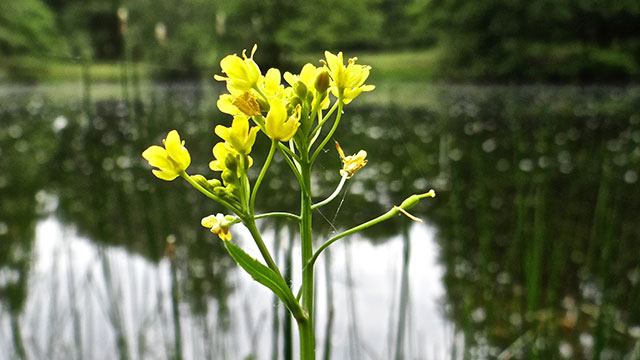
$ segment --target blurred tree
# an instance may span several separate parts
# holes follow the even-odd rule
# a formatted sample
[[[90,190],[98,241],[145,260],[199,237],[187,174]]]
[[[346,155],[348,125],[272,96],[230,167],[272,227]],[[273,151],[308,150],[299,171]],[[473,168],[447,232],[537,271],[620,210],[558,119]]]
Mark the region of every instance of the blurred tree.
[[[298,4],[295,15],[281,21],[281,26],[274,34],[278,43],[284,48],[291,51],[317,50],[332,49],[330,50],[345,49],[380,48],[382,34],[381,29],[384,22],[384,15],[380,6],[381,0],[365,0],[351,1],[329,0],[324,2],[305,1]]]
[[[561,78],[588,79],[608,79],[640,74],[640,41],[637,36],[640,31],[640,2],[628,0],[604,3],[593,1],[567,1],[537,0],[533,1],[491,0],[481,2],[458,0],[413,0],[410,8],[416,33],[435,34],[443,51],[444,70],[463,76],[474,75],[479,77],[520,79],[540,78],[550,80]]]
[[[167,0],[136,0],[123,1],[122,6],[128,10],[127,32],[125,36],[126,46],[131,52],[134,61],[144,58],[152,61],[152,65],[156,65],[159,75],[171,77],[189,77],[197,75],[204,68],[209,74],[213,66],[217,64],[219,55],[218,50],[221,18],[217,14],[218,2],[207,0],[191,0],[178,2]]]
[[[55,17],[49,8],[39,0],[5,0],[0,3],[0,54],[5,55],[46,54],[58,50],[62,43],[55,25]]]

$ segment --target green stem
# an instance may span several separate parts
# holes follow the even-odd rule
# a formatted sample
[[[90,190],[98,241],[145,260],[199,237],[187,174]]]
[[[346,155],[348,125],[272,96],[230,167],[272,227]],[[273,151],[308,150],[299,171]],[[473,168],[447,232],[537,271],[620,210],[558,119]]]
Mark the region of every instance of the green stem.
[[[338,126],[343,112],[343,100],[341,95],[338,100],[338,113],[331,129],[320,145],[316,149],[313,154],[309,163],[313,164],[313,163],[331,137],[332,137]]]
[[[264,177],[272,159],[275,153],[278,141],[272,139],[272,142],[267,158],[257,179],[250,197],[250,201],[249,208],[250,214],[255,214],[255,201],[258,189]]]
[[[331,116],[334,113],[338,106],[339,102],[336,102],[332,108],[329,111],[319,122],[315,129],[311,132],[311,136],[312,140],[310,141],[310,145],[312,145],[315,141],[318,136],[323,125]]]
[[[303,182],[302,187],[303,189],[301,199],[301,220],[300,224],[301,240],[301,248],[302,264],[309,263],[313,255],[312,231],[311,186],[311,163],[308,158],[308,153],[303,152],[301,162],[301,175]],[[301,353],[302,359],[315,359],[314,311],[314,279],[313,266],[303,268],[302,279],[302,303],[303,309],[308,313],[308,324],[304,324],[310,329],[301,329],[301,340]]]
[[[299,163],[300,162],[300,158],[290,149],[285,146],[284,144],[280,143],[278,145],[279,150],[280,150],[286,153],[297,162]]]
[[[281,217],[293,219],[299,221],[301,220],[300,216],[293,214],[285,212],[269,212],[271,213],[266,213],[255,216],[254,219],[257,220],[270,217]]]
[[[206,196],[231,210],[239,216],[244,216],[245,214],[239,209],[223,199],[210,192],[204,188],[189,176],[186,172],[182,171],[179,175],[183,178],[188,182],[195,188]]]
[[[304,187],[304,183],[301,174],[296,166],[293,162],[288,156],[283,147],[278,147],[278,149],[296,177],[301,187],[302,192],[306,191]]]
[[[310,259],[306,264],[304,268],[312,268],[319,255],[328,247],[336,241],[340,239],[372,226],[392,218],[393,217],[402,214],[402,212],[398,206],[394,206],[393,208],[384,214],[371,220],[345,231],[331,238],[319,247]]]
[[[327,204],[333,200],[339,194],[345,183],[347,179],[349,173],[345,173],[342,177],[340,182],[334,192],[326,199],[316,204],[312,205],[311,209],[315,209],[323,206]]]
[[[261,236],[259,231],[256,226],[254,218],[248,219],[243,219],[243,223],[247,228],[250,232],[258,248],[269,268],[272,269],[284,282],[284,278],[282,276],[278,267],[271,256]]]
[[[315,360],[315,338],[313,326],[312,321],[298,321],[299,334],[300,342],[300,360]]]

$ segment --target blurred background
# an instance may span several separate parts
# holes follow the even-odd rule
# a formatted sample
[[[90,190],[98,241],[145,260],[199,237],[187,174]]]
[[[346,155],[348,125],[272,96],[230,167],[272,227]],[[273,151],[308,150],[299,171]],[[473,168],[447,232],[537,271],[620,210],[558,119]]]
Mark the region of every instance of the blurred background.
[[[0,359],[295,359],[297,330],[273,296],[234,265],[218,238],[199,225],[201,217],[225,211],[180,182],[167,183],[155,178],[140,153],[149,145],[158,144],[170,129],[178,129],[194,159],[189,171],[214,177],[207,167],[216,138],[212,129],[231,120],[215,107],[225,85],[213,80],[223,56],[259,45],[255,58],[264,73],[271,66],[297,73],[306,61],[318,65],[325,49],[373,66],[369,82],[377,87],[348,106],[336,138],[348,154],[367,149],[369,164],[350,181],[337,199],[317,213],[314,222],[317,241],[379,215],[411,194],[436,189],[437,197],[421,203],[413,213],[425,221],[422,225],[400,217],[336,244],[317,265],[318,359],[640,359],[640,85],[640,1],[465,0],[237,1],[191,0],[7,0],[0,2]],[[296,223],[268,220],[259,223],[276,258],[297,290],[299,261]],[[298,209],[297,185],[277,155],[256,207],[261,212]],[[314,200],[323,200],[339,182],[340,159],[329,145],[316,164]],[[232,228],[234,240],[255,255],[249,235],[239,226]],[[257,165],[264,161],[269,144],[260,138],[253,151]]]

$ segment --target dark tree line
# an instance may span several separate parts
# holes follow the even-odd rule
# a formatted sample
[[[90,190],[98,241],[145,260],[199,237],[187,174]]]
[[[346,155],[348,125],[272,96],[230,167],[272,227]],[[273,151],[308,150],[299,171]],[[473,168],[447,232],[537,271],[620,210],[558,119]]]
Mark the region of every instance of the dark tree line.
[[[331,0],[317,1],[273,0],[253,1],[185,0],[181,1],[161,0],[8,0],[0,5],[0,49],[4,55],[44,54],[61,57],[88,57],[100,60],[120,60],[145,61],[158,67],[159,72],[170,75],[193,75],[216,66],[221,56],[260,43],[261,63],[282,66],[288,54],[322,50],[360,50],[385,51],[410,48],[433,48],[438,57],[438,74],[448,78],[469,79],[547,80],[623,80],[640,78],[640,2],[633,0],[600,1],[590,0],[492,0],[482,1],[460,0]]]

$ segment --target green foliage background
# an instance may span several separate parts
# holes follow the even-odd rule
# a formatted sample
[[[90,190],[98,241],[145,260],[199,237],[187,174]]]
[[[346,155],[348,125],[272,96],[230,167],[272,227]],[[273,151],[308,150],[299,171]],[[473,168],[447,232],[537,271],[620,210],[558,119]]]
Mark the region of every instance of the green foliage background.
[[[7,60],[21,56],[44,57],[49,63],[53,59],[91,59],[95,61],[124,60],[151,64],[157,75],[164,77],[197,77],[216,69],[220,56],[259,44],[259,61],[266,66],[291,66],[291,55],[322,50],[351,50],[388,53],[408,50],[431,51],[433,66],[428,75],[442,78],[511,81],[626,81],[640,79],[640,2],[633,0],[598,1],[592,0],[483,0],[332,0],[316,1],[274,0],[252,1],[185,0],[177,2],[170,0],[7,0],[0,3],[0,67],[14,66],[19,71],[21,61]],[[166,29],[166,37],[159,40],[155,33],[158,27]],[[127,9],[126,25],[118,16],[118,9]],[[416,66],[414,75],[420,75],[425,66]]]

